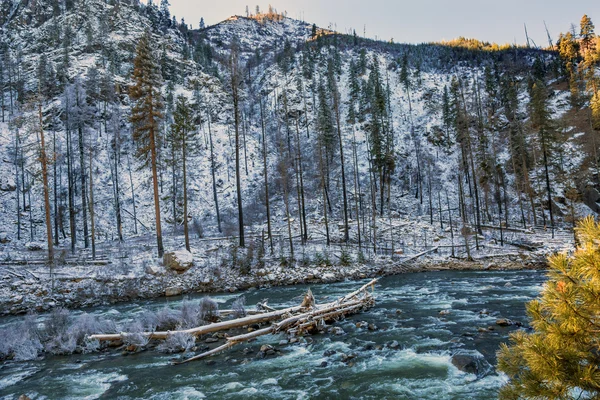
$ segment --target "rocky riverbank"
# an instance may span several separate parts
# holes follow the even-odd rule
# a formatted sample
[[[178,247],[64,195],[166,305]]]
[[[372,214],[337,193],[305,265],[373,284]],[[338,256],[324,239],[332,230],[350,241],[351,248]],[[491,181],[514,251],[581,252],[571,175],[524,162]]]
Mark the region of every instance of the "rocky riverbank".
[[[100,270],[79,269],[77,274],[66,268],[43,274],[28,271],[20,277],[5,278],[0,288],[0,315],[47,311],[55,307],[80,308],[144,299],[179,296],[195,293],[234,292],[251,288],[304,284],[329,283],[347,280],[356,280],[412,272],[455,270],[517,270],[545,268],[544,258],[529,256],[522,253],[467,261],[451,259],[439,260],[424,257],[409,264],[392,260],[388,257],[382,257],[363,264],[356,263],[348,266],[306,265],[282,266],[275,262],[267,263],[262,268],[255,268],[243,274],[240,269],[230,267],[208,268],[204,265],[192,267],[183,273],[155,263],[145,267],[142,273],[119,274]]]

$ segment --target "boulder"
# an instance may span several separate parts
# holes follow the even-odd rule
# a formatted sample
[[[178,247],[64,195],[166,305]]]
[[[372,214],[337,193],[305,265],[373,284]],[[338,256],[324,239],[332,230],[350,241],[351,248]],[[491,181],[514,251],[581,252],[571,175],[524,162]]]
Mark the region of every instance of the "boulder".
[[[458,369],[466,373],[473,374],[480,378],[484,376],[489,373],[492,369],[491,365],[487,362],[483,356],[479,354],[475,355],[465,354],[459,354],[452,355],[451,363]]]
[[[6,244],[11,242],[11,239],[6,232],[0,232],[0,244]]]
[[[166,268],[171,269],[179,273],[183,273],[190,269],[193,265],[193,254],[186,250],[178,250],[171,252],[166,252],[163,257],[163,263]]]
[[[16,191],[17,187],[13,178],[9,176],[4,176],[0,178],[0,191],[5,192],[12,192]]]
[[[30,251],[37,251],[42,250],[44,249],[44,245],[42,243],[34,242],[29,242],[24,246]]]
[[[160,274],[161,273],[161,269],[158,266],[154,265],[148,265],[146,268],[146,273],[150,275],[154,275],[155,276]]]
[[[322,275],[322,280],[325,282],[332,282],[336,279],[334,274],[332,273],[326,273]]]
[[[497,319],[496,324],[496,325],[504,327],[511,326],[513,325],[513,322],[510,320],[505,318],[504,318]]]
[[[167,297],[171,297],[180,295],[182,293],[182,289],[178,287],[167,287],[165,291],[165,296]]]
[[[344,335],[345,333],[345,331],[340,327],[334,327],[331,329],[331,333],[334,335]]]

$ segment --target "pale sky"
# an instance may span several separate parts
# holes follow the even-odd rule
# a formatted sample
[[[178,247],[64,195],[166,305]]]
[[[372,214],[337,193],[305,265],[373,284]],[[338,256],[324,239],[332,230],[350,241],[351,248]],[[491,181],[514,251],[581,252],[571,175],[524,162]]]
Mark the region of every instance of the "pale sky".
[[[572,22],[578,26],[583,13],[589,15],[595,23],[600,34],[600,1],[596,0],[454,0],[450,1],[434,0],[393,1],[388,0],[270,0],[270,4],[279,12],[287,11],[289,17],[301,19],[325,28],[330,27],[344,33],[355,29],[361,37],[366,26],[366,36],[383,40],[393,39],[398,43],[419,43],[452,39],[461,36],[499,43],[525,43],[524,23],[527,24],[529,35],[539,46],[547,46],[548,41],[544,25],[544,20],[555,42],[560,32],[567,32]],[[246,4],[253,14],[257,4],[264,10],[268,9],[269,2],[241,0],[170,0],[171,12],[179,19],[183,18],[196,29],[202,16],[207,25],[215,24],[233,15],[245,15]]]

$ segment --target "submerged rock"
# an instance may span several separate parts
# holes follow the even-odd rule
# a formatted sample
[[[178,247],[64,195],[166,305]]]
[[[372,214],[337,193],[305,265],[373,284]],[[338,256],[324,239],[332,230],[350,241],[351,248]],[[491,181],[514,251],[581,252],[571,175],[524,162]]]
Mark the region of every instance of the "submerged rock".
[[[475,355],[465,354],[456,354],[452,356],[451,362],[454,366],[461,371],[467,373],[476,375],[478,377],[482,377],[489,373],[492,369],[491,365],[487,362],[483,356],[479,354]]]
[[[331,334],[336,335],[344,335],[345,333],[345,331],[340,327],[333,327],[331,330]]]
[[[497,319],[496,324],[496,325],[504,327],[511,326],[513,325],[513,322],[509,319],[503,318]]]

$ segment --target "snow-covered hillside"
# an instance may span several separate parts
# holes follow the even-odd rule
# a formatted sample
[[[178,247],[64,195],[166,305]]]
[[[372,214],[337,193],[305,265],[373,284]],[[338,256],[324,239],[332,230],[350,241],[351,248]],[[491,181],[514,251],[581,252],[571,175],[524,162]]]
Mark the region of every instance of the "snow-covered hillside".
[[[16,3],[2,27],[4,121],[0,141],[0,215],[2,230],[16,248],[30,241],[44,241],[43,203],[34,97],[38,87],[43,94],[44,127],[54,155],[51,170],[53,217],[62,244],[69,237],[69,209],[74,209],[79,246],[82,242],[81,172],[93,179],[97,241],[116,240],[116,202],[122,207],[124,237],[153,233],[154,216],[150,171],[134,155],[136,147],[131,138],[129,87],[136,44],[146,29],[151,31],[155,55],[164,79],[162,90],[166,105],[161,134],[168,138],[175,98],[181,94],[194,103],[197,135],[189,163],[189,218],[199,236],[237,235],[237,220],[234,117],[230,77],[232,43],[239,51],[241,90],[240,120],[242,197],[250,232],[260,234],[267,230],[263,149],[264,133],[272,225],[276,234],[297,236],[306,228],[311,239],[324,240],[326,229],[333,241],[343,240],[343,191],[347,191],[351,240],[366,243],[381,240],[379,247],[387,247],[385,221],[392,218],[429,221],[431,227],[454,220],[454,228],[477,223],[492,226],[549,226],[549,204],[544,202],[543,169],[537,136],[529,121],[529,81],[535,61],[542,62],[550,76],[555,54],[519,48],[494,51],[476,51],[444,45],[398,45],[339,35],[287,17],[234,17],[196,32],[165,18],[156,7],[91,0],[55,12],[47,1],[23,1]],[[560,134],[563,141],[552,154],[553,196],[556,224],[565,223],[571,211],[566,189],[586,187],[589,177],[570,178],[587,165],[577,127]],[[168,140],[163,140],[159,153],[161,208],[167,234],[182,230],[181,174]],[[566,89],[549,81],[549,105],[552,117],[558,121],[569,112]],[[373,124],[382,123],[386,173],[377,172]],[[378,75],[383,105],[379,121],[374,117],[373,76]],[[213,185],[216,189],[223,228],[218,232]],[[522,159],[515,154],[517,132],[526,151]],[[68,174],[73,174],[75,195],[69,205]],[[72,146],[73,172],[68,171],[67,147]],[[21,212],[20,240],[17,240],[17,209]],[[341,152],[345,152],[345,174],[342,181]],[[340,94],[335,108],[333,82]],[[577,204],[579,216],[590,211]],[[512,88],[516,104],[508,107]],[[463,126],[456,122],[464,111]],[[333,129],[327,137],[325,125]]]

